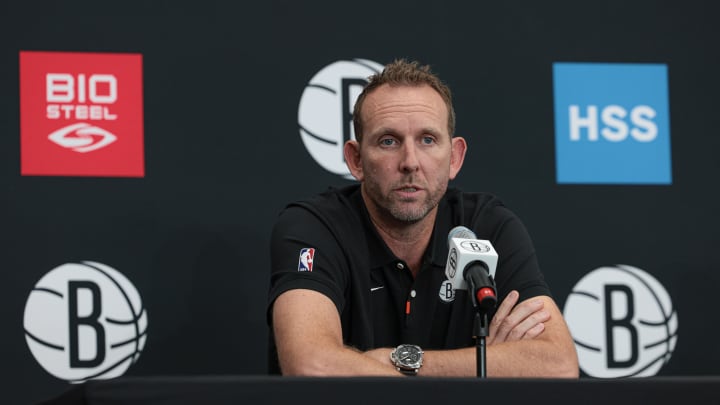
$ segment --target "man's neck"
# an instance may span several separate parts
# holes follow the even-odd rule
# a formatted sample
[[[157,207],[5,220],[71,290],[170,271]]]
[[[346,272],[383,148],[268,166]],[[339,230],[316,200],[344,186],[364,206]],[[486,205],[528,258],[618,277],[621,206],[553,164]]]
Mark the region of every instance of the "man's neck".
[[[437,207],[432,210],[426,217],[419,221],[411,223],[400,221],[393,218],[384,218],[373,209],[366,203],[370,218],[378,233],[393,253],[399,258],[406,262],[415,277],[422,263],[423,256],[430,242],[437,212]]]

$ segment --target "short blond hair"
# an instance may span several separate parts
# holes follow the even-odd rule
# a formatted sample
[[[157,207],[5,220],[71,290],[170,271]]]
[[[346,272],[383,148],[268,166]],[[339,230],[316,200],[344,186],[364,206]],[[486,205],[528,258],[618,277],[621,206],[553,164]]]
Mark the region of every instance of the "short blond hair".
[[[422,65],[416,61],[408,61],[404,59],[398,59],[386,65],[382,72],[370,76],[369,81],[359,96],[355,104],[353,114],[353,124],[356,138],[359,143],[362,140],[363,130],[362,107],[368,94],[385,84],[392,86],[418,86],[427,85],[436,90],[445,103],[448,111],[448,131],[451,137],[454,136],[455,126],[455,114],[452,102],[451,92],[448,86],[443,83],[431,70],[429,65]]]

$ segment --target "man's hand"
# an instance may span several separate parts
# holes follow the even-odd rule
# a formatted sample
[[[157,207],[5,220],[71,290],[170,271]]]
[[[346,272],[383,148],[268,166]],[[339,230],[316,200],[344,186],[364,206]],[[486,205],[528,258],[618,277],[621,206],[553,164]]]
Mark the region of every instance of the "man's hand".
[[[507,296],[500,305],[494,316],[490,326],[490,332],[487,340],[487,344],[516,341],[523,339],[531,339],[540,335],[545,329],[545,324],[550,318],[549,312],[545,310],[543,301],[539,299],[529,299],[522,302],[516,306],[519,297],[519,293],[513,290]]]

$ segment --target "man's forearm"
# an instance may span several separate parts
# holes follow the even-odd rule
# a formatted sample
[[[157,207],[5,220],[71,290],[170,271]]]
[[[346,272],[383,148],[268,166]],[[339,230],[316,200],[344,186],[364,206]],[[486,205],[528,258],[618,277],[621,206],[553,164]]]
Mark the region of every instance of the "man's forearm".
[[[552,378],[577,378],[579,372],[574,347],[567,347],[543,340],[520,340],[522,341],[500,343],[489,347],[487,351],[488,365],[488,376],[495,377],[529,377]]]
[[[552,299],[547,296],[538,296],[515,305],[519,295],[513,291],[501,304],[490,326],[491,335],[488,339],[486,354],[487,376],[495,377],[577,377],[579,372],[574,343],[560,312]],[[440,351],[426,351],[425,362],[420,372],[421,375],[436,376],[477,376],[477,352],[475,347],[461,349]]]
[[[535,340],[523,340],[523,341],[500,343],[487,348],[486,359],[487,373],[488,377],[521,377],[576,378],[578,374],[577,364],[574,359],[574,354],[566,354],[547,342]],[[424,355],[424,363],[419,373],[422,376],[440,376],[472,377],[477,376],[477,349],[473,347],[453,350],[426,351]]]
[[[284,293],[276,299],[273,310],[273,325],[280,368],[283,375],[304,376],[383,376],[402,375],[393,368],[352,348],[343,345],[339,315],[332,301],[322,294],[311,290],[296,289]],[[306,308],[314,308],[308,312]]]
[[[298,376],[403,376],[398,372],[387,362],[383,363],[372,357],[349,347],[327,347],[322,348],[318,346],[314,351],[308,350],[296,352],[303,354],[292,356],[288,355],[281,359],[281,370],[283,375]]]
[[[573,348],[542,339],[527,339],[517,341],[497,343],[487,347],[487,376],[492,377],[530,377],[553,378],[576,378],[578,374],[577,360]],[[326,347],[321,353],[312,353],[306,350],[301,358],[288,358],[283,361],[283,375],[324,376],[401,376],[389,359],[392,348],[381,348],[362,353],[349,347],[333,348]],[[420,376],[450,377],[477,377],[477,352],[475,346],[456,350],[425,350],[423,365],[418,374]]]

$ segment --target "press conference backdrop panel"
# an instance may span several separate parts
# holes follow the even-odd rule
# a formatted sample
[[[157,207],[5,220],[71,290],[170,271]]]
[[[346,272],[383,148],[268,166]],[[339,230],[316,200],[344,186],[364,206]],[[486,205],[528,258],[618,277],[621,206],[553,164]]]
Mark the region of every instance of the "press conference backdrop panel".
[[[343,141],[354,137],[349,121],[352,104],[366,77],[394,58],[403,57],[428,63],[452,87],[457,115],[457,134],[466,137],[470,150],[454,186],[494,193],[522,218],[533,238],[541,266],[577,343],[583,378],[716,375],[720,358],[714,299],[720,282],[718,257],[720,145],[717,95],[720,91],[717,5],[710,1],[509,2],[411,1],[350,3],[330,1],[182,2],[70,2],[38,4],[17,1],[0,4],[0,237],[3,332],[0,336],[5,399],[10,403],[28,403],[52,396],[85,379],[117,376],[266,374],[267,327],[265,310],[269,276],[269,235],[274,218],[287,202],[336,186],[352,184],[340,152]]]

